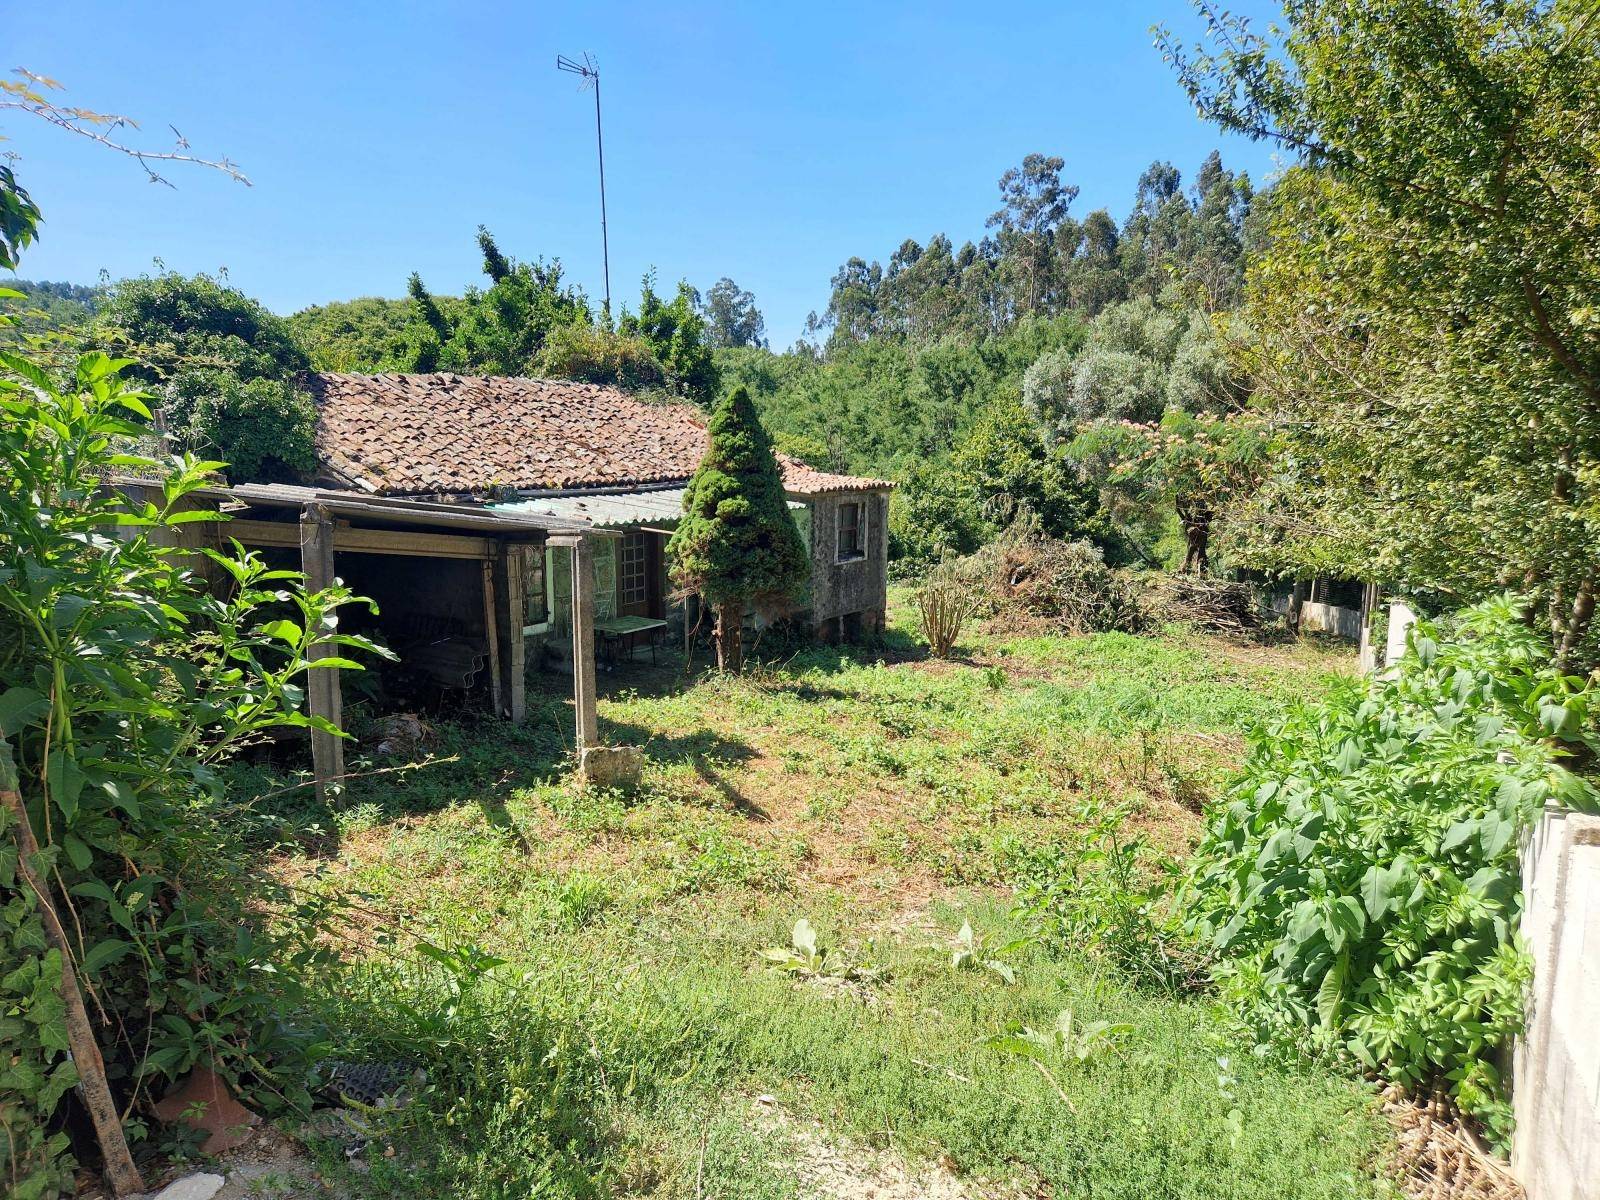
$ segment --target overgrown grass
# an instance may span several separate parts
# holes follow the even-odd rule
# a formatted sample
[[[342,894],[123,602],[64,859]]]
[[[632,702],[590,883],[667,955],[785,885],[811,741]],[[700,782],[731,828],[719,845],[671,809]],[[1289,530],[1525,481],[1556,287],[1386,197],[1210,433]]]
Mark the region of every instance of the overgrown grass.
[[[1273,1072],[1241,1058],[1204,1006],[1134,991],[1071,961],[1033,952],[1009,956],[1019,981],[1008,987],[996,974],[951,970],[948,941],[964,916],[1001,942],[1013,931],[993,904],[933,913],[939,945],[925,931],[850,945],[845,952],[887,973],[878,983],[845,988],[825,979],[791,979],[760,969],[756,951],[785,937],[784,922],[702,902],[635,922],[605,922],[582,935],[533,939],[517,961],[470,982],[465,1004],[437,976],[423,980],[365,975],[337,1015],[365,1028],[371,1051],[425,1061],[435,1085],[389,1136],[406,1150],[362,1179],[377,1194],[403,1178],[412,1195],[524,1195],[545,1179],[561,1178],[561,1194],[587,1194],[588,1187],[673,1196],[694,1194],[700,1127],[747,1137],[759,1133],[753,1096],[770,1092],[786,1112],[816,1115],[841,1136],[948,1163],[962,1175],[1043,1186],[1052,1194],[1118,1197],[1345,1197],[1373,1194],[1363,1171],[1379,1141],[1379,1125],[1359,1087],[1329,1074]],[[1046,1028],[1063,1007],[1082,1019],[1129,1023],[1132,1031],[1083,1063],[1058,1062],[1052,1072],[1066,1097],[1026,1060],[1004,1055],[986,1043],[1010,1022]],[[761,1194],[736,1189],[740,1155],[708,1156],[711,1195]],[[824,939],[853,937],[847,909],[816,918]],[[763,1170],[784,1180],[780,1152]]]
[[[424,771],[355,781],[340,811],[318,809],[301,790],[270,801],[285,834],[319,825],[284,851],[280,869],[302,887],[360,896],[349,973],[325,982],[322,1012],[348,1056],[399,1057],[426,1067],[431,1084],[379,1137],[396,1155],[370,1154],[354,1172],[330,1151],[324,1167],[363,1195],[790,1197],[809,1119],[842,1145],[878,1146],[1029,1194],[1120,1197],[1335,1197],[1371,1195],[1384,1134],[1362,1087],[1330,1071],[1283,1072],[1250,1062],[1205,1003],[1137,988],[1061,947],[1010,951],[1014,987],[990,971],[952,971],[949,947],[964,917],[996,948],[1026,932],[1008,913],[1011,868],[1067,834],[1086,801],[1117,805],[1159,848],[1184,853],[1198,829],[1200,805],[1237,761],[1240,729],[1286,696],[1319,691],[1347,659],[1336,650],[1233,648],[1172,630],[1159,637],[1023,638],[978,628],[947,664],[920,656],[903,609],[883,650],[810,649],[737,680],[677,678],[669,669],[616,678],[601,710],[611,739],[646,746],[646,779],[633,795],[576,791],[563,776],[564,706],[549,700],[530,729],[445,727],[439,752],[459,757]],[[1011,1024],[1047,1028],[1060,1010],[1133,1028],[1088,1059],[1038,1068],[987,1043]],[[774,975],[757,957],[804,914],[850,961],[882,969],[868,983]],[[444,948],[472,944],[505,961],[485,971],[446,968],[417,955],[415,937]]]

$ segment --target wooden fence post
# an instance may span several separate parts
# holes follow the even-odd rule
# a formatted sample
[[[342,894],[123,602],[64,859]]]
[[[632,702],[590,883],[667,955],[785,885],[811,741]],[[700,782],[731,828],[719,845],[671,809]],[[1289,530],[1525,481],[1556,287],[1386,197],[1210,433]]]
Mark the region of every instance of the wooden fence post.
[[[593,545],[585,534],[563,534],[551,537],[546,544],[555,548],[564,548],[570,550],[571,578],[570,592],[574,696],[576,715],[576,748],[581,762],[584,751],[599,745],[594,648],[595,590]]]
[[[513,724],[521,724],[526,718],[526,652],[524,628],[526,620],[525,577],[528,546],[500,544],[495,560],[497,623],[500,645],[501,691],[506,715]]]

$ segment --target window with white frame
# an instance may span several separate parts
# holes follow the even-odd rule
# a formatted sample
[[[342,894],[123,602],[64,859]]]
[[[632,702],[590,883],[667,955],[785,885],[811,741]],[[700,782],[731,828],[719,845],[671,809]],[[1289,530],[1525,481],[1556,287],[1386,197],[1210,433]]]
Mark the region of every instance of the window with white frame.
[[[843,562],[864,558],[866,541],[866,501],[843,501],[838,508],[837,544],[836,561]]]
[[[623,538],[620,549],[618,578],[619,600],[622,605],[632,605],[644,603],[648,595],[646,535],[642,533],[632,533]]]

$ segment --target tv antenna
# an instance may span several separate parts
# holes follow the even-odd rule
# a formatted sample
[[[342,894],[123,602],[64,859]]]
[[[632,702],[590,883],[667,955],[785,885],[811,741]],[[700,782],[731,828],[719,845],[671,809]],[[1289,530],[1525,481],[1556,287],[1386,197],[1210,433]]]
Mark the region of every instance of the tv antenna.
[[[603,142],[601,122],[600,77],[597,65],[590,53],[585,52],[581,63],[563,55],[557,55],[556,64],[558,71],[579,75],[582,80],[580,88],[592,87],[595,99],[596,133],[599,166],[605,307],[605,313],[608,324],[611,316],[611,298],[609,282],[609,258],[604,167]]]

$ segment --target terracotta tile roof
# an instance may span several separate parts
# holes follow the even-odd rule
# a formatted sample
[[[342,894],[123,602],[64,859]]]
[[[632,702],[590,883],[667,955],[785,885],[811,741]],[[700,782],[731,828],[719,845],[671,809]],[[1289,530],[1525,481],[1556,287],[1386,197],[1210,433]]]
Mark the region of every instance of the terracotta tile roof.
[[[707,444],[703,415],[689,406],[645,403],[611,387],[567,381],[432,374],[359,375],[322,373],[308,380],[318,408],[317,446],[323,473],[344,485],[379,495],[484,495],[500,487],[529,490],[661,484],[686,480],[696,468]],[[799,495],[891,487],[888,481],[825,473],[780,454],[786,489]]]

